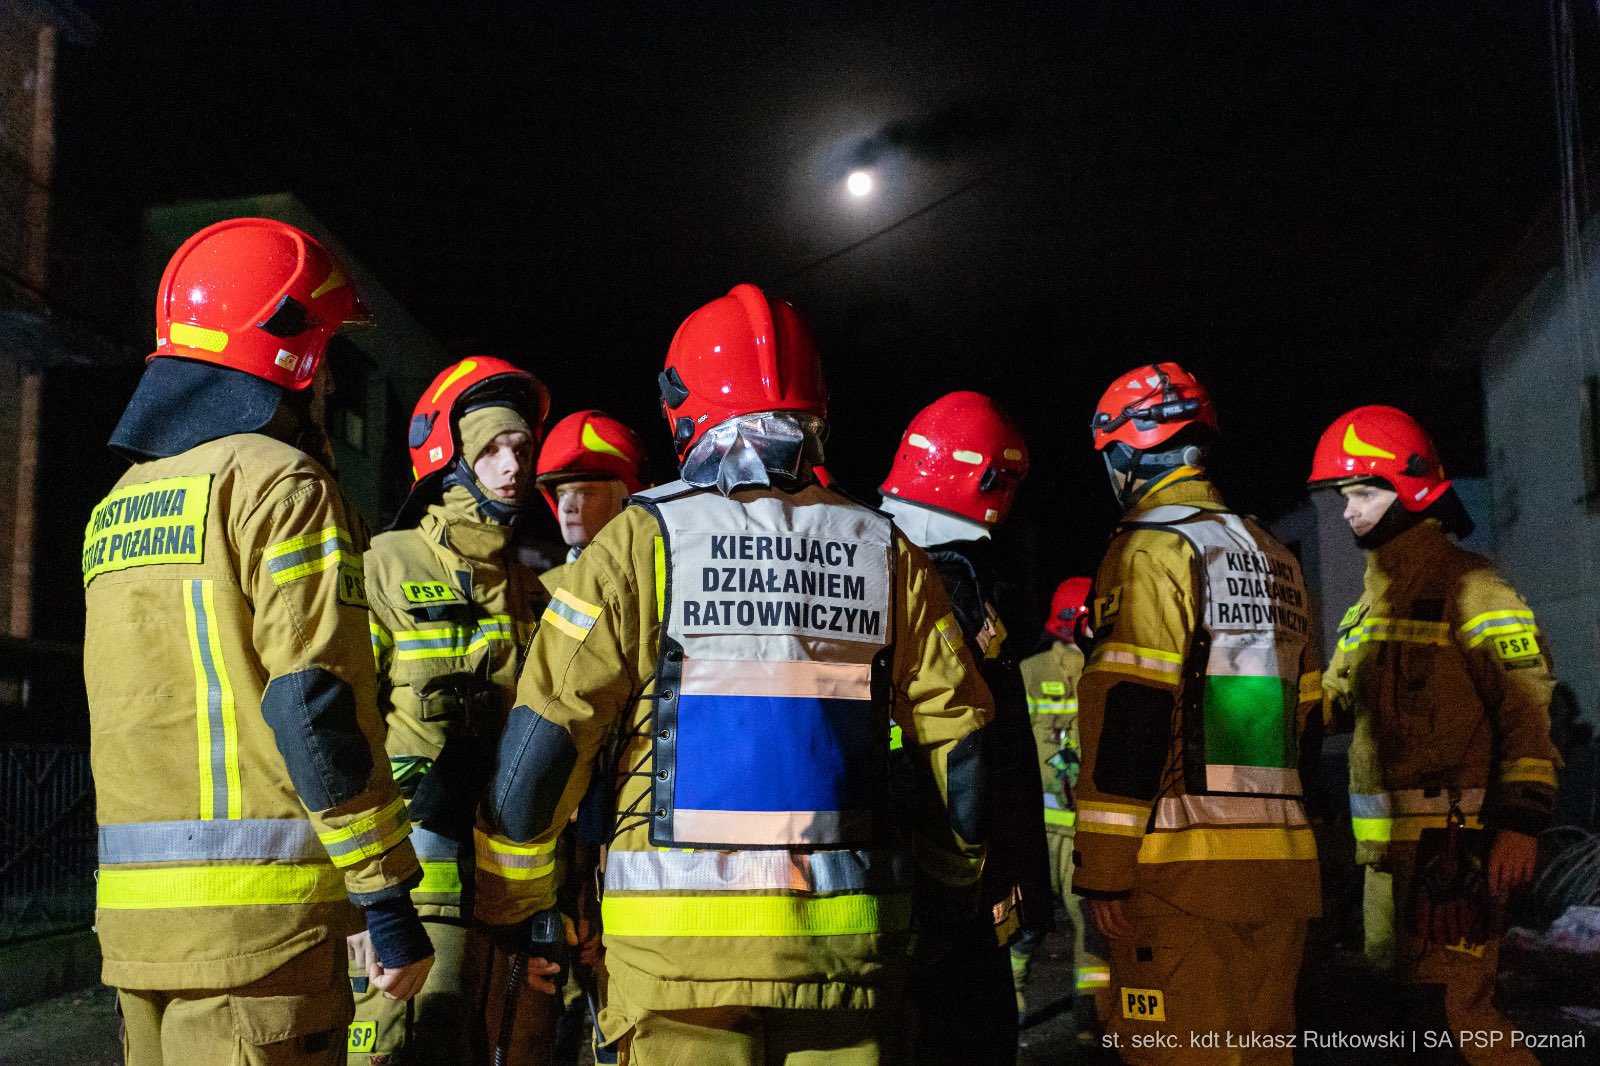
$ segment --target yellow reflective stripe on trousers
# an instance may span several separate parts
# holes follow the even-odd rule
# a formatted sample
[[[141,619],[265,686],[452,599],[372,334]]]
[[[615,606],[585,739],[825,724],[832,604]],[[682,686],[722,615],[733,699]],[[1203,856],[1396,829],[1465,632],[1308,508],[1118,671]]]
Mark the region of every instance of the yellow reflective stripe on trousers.
[[[345,565],[358,572],[363,569],[362,553],[356,551],[350,534],[341,528],[331,525],[319,531],[273,545],[266,550],[263,557],[275,584],[282,585],[327,569],[335,565]]]
[[[1044,821],[1047,826],[1056,826],[1070,828],[1074,827],[1076,823],[1076,812],[1071,810],[1059,810],[1046,806],[1044,810]]]
[[[770,937],[856,935],[902,931],[910,928],[910,896],[841,895],[822,897],[796,896],[733,896],[721,894],[700,896],[628,895],[609,893],[602,899],[602,924],[609,936],[654,937],[698,936],[705,937]]]
[[[198,744],[199,814],[201,820],[220,818],[238,819],[243,815],[238,754],[235,698],[216,628],[214,581],[192,580],[184,583],[184,612],[194,674]]]
[[[1312,829],[1223,829],[1197,828],[1173,832],[1155,832],[1144,836],[1138,856],[1140,863],[1160,863],[1186,861],[1271,860],[1315,860],[1317,851]]]
[[[1093,989],[1109,987],[1110,981],[1110,975],[1109,968],[1105,966],[1085,966],[1076,968],[1075,981],[1075,989],[1080,992]]]
[[[422,881],[412,892],[419,894],[458,895],[463,891],[456,861],[422,861],[420,865],[422,870]]]
[[[305,865],[170,867],[130,870],[102,867],[97,876],[97,906],[104,909],[158,909],[194,907],[324,903],[346,899],[344,876],[331,865]]]
[[[333,864],[341,867],[353,865],[367,858],[382,854],[394,846],[409,833],[410,827],[404,799],[397,797],[382,809],[336,830],[317,833]]]

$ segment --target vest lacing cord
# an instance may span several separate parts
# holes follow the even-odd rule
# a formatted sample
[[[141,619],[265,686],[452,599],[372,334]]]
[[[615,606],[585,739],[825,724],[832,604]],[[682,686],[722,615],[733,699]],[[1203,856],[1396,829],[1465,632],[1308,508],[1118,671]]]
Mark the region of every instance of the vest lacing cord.
[[[628,740],[636,739],[649,740],[655,728],[654,704],[666,698],[664,694],[652,692],[637,696],[637,702],[649,708],[638,720],[635,728],[618,736],[616,754],[609,769],[614,779],[653,778],[653,771],[643,769],[653,758],[654,747],[647,744],[643,753],[628,771],[620,772],[622,754]],[[648,825],[651,819],[648,808],[653,799],[653,790],[647,789],[640,792],[625,808],[618,810],[610,842],[614,843],[626,831]],[[641,803],[647,810],[641,812]]]

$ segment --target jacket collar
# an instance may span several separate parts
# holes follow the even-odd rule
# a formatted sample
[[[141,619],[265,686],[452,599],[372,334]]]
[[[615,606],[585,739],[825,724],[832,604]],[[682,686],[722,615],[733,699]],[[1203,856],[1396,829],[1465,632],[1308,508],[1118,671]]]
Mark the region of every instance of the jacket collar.
[[[1165,506],[1189,506],[1212,511],[1226,511],[1227,507],[1214,485],[1207,478],[1204,470],[1191,466],[1179,466],[1145,487],[1139,498],[1129,507],[1124,516],[1124,521],[1132,521],[1155,508]]]

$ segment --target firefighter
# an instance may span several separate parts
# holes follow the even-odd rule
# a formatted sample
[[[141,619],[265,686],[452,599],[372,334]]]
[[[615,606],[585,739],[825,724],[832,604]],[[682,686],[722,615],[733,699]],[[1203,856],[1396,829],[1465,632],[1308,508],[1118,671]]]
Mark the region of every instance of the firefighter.
[[[1507,1024],[1492,1004],[1503,908],[1507,895],[1533,877],[1538,833],[1553,823],[1558,757],[1550,738],[1549,704],[1554,687],[1548,650],[1529,606],[1486,559],[1452,542],[1473,529],[1427,435],[1413,419],[1395,408],[1367,405],[1338,418],[1317,443],[1310,480],[1312,489],[1337,488],[1345,498],[1344,515],[1367,559],[1362,598],[1343,616],[1333,658],[1324,677],[1334,729],[1354,730],[1350,750],[1350,802],[1358,862],[1364,865],[1368,955],[1382,967],[1397,967],[1406,992],[1403,1000],[1417,1028],[1501,1034],[1496,1048],[1460,1047],[1468,1061],[1536,1061],[1525,1049],[1511,1049]]]
[[[89,517],[82,559],[87,606],[85,652],[100,849],[96,920],[106,983],[117,988],[128,1062],[338,1063],[352,1008],[343,939],[366,924],[374,947],[366,978],[389,999],[406,1000],[424,983],[433,953],[408,894],[420,876],[405,809],[384,756],[367,638],[362,556],[366,529],[335,486],[319,417],[327,385],[323,351],[333,333],[366,313],[339,264],[311,236],[278,221],[245,218],[209,225],[181,245],[162,276],[157,299],[158,345],[110,443],[134,463]]]
[[[964,637],[995,700],[996,716],[987,738],[989,793],[982,907],[954,920],[944,935],[925,944],[911,975],[910,993],[917,1022],[915,1036],[917,1061],[1000,1062],[1015,1060],[1020,1021],[1009,951],[1026,931],[1035,942],[1054,927],[1037,761],[1017,659],[1007,646],[1007,630],[996,607],[996,561],[991,532],[1007,519],[1017,490],[1028,470],[1027,446],[1019,429],[990,397],[965,390],[943,396],[919,412],[907,426],[881,490],[883,508],[910,541],[926,550],[952,603]]]
[[[982,793],[979,729],[991,716],[989,700],[933,569],[884,516],[819,485],[813,475],[826,429],[824,384],[809,330],[792,307],[743,284],[692,314],[675,334],[659,381],[683,480],[644,492],[578,557],[544,616],[502,745],[492,798],[499,827],[514,840],[551,841],[579,803],[607,729],[622,722],[620,751],[603,773],[616,781],[616,813],[601,899],[609,993],[600,1026],[626,1062],[797,1062],[825,1052],[833,1063],[875,1063],[898,1055],[897,1005],[913,912],[906,867],[913,858],[930,874],[920,908],[937,915],[978,883],[981,848],[975,844]],[[887,737],[891,715],[924,768],[923,819],[909,854],[887,820]]]
[[[643,445],[628,426],[595,409],[568,415],[553,426],[540,451],[537,468],[537,485],[555,515],[568,551],[565,562],[540,576],[550,590],[559,586],[569,566],[610,520],[620,514],[628,497],[646,487]]]
[[[1091,578],[1075,577],[1064,580],[1054,592],[1044,632],[1045,648],[1020,663],[1039,761],[1052,891],[1065,908],[1073,925],[1076,1017],[1080,1041],[1092,1037],[1107,1011],[1101,1005],[1108,997],[1109,973],[1100,932],[1087,928],[1078,897],[1071,892],[1073,838],[1076,819],[1074,792],[1081,763],[1077,691],[1089,630],[1088,621]],[[1024,1010],[1029,966],[1038,945],[1037,939],[1026,936],[1011,952],[1019,1009]]]
[[[1321,910],[1315,843],[1303,809],[1297,763],[1299,735],[1307,713],[1320,706],[1319,655],[1310,635],[1312,611],[1297,560],[1250,518],[1230,512],[1204,471],[1206,455],[1217,434],[1216,410],[1202,385],[1176,363],[1141,366],[1117,379],[1101,398],[1091,432],[1124,513],[1095,581],[1094,644],[1079,685],[1082,770],[1078,779],[1074,892],[1085,897],[1095,926],[1110,939],[1112,1008],[1106,1027],[1131,1062],[1183,1062],[1215,1054],[1191,1046],[1190,1036],[1215,1032],[1266,1043],[1261,1060],[1290,1062],[1286,1037],[1294,1031],[1293,998],[1308,920]]]
[[[534,455],[550,402],[539,380],[502,359],[475,355],[443,369],[425,390],[411,419],[410,454],[416,482],[389,531],[376,537],[365,559],[373,643],[389,761],[416,826],[413,836],[425,876],[412,895],[438,951],[437,965],[408,1012],[373,993],[359,974],[362,942],[354,941],[357,1018],[349,1034],[350,1061],[363,1064],[405,1051],[422,1062],[482,1058],[499,1039],[505,987],[485,978],[492,954],[488,936],[468,933],[472,913],[463,913],[463,876],[471,888],[478,917],[493,928],[510,928],[532,915],[521,903],[532,891],[524,882],[556,877],[554,855],[515,847],[475,826],[476,803],[490,772],[496,739],[510,707],[524,649],[549,598],[534,574],[510,550],[516,520],[531,497]],[[549,1054],[551,1022],[549,995],[531,989],[518,997],[513,1039],[520,1061],[537,1062]]]
[[[559,588],[572,563],[607,523],[620,514],[628,496],[645,488],[644,448],[631,429],[600,411],[591,409],[570,414],[552,427],[539,453],[536,483],[555,516],[568,552],[565,562],[543,573],[540,579],[550,593]],[[572,982],[566,987],[556,1043],[558,1062],[576,1062],[583,1037],[599,1020],[591,1015],[602,994],[603,974],[600,963],[598,902],[594,889],[602,848],[609,835],[609,790],[599,778],[593,781],[571,832],[563,837],[570,850],[569,897],[562,904],[574,917],[579,948]]]

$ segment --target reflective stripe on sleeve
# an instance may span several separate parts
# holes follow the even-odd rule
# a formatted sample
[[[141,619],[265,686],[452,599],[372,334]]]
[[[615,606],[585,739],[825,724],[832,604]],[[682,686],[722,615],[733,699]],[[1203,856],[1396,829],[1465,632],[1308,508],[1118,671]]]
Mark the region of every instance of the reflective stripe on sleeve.
[[[1104,672],[1130,676],[1165,687],[1176,688],[1181,682],[1183,656],[1176,653],[1118,643],[1106,643],[1096,647],[1085,672]]]
[[[172,867],[129,870],[102,867],[97,877],[97,906],[104,909],[158,909],[195,907],[325,903],[347,899],[342,873],[329,864],[307,865]]]
[[[823,897],[801,896],[705,896],[621,895],[611,892],[602,899],[602,922],[608,936],[635,937],[801,937],[872,934],[908,930],[911,913],[910,896],[835,895]]]
[[[1078,702],[1075,698],[1071,699],[1059,699],[1035,697],[1028,694],[1027,701],[1030,713],[1036,714],[1071,714],[1078,712]]]
[[[1470,649],[1493,637],[1502,637],[1534,632],[1536,625],[1533,613],[1525,609],[1515,609],[1486,612],[1470,619],[1460,627],[1459,634]]]
[[[580,641],[584,640],[598,620],[600,608],[562,589],[556,589],[540,620],[552,625],[562,632]]]
[[[467,656],[487,647],[490,642],[513,642],[515,637],[512,621],[508,615],[493,615],[480,620],[474,625],[445,624],[421,629],[398,631],[393,634],[396,662],[406,662],[442,658]]]
[[[1530,782],[1554,788],[1558,785],[1553,761],[1534,758],[1520,758],[1505,761],[1501,763],[1500,782],[1505,783]]]
[[[1143,835],[1150,816],[1150,809],[1135,805],[1079,800],[1077,812],[1077,827],[1080,832],[1138,837]]]
[[[965,640],[954,613],[948,613],[935,623],[936,632],[952,652],[959,650]]]
[[[264,559],[275,584],[282,585],[341,564],[359,572],[363,566],[361,553],[355,550],[350,534],[338,526],[330,526],[322,530],[273,545],[264,552]]]
[[[318,834],[330,858],[337,867],[351,866],[367,858],[383,854],[406,837],[410,830],[404,799],[397,797],[382,809],[341,828]]]
[[[242,860],[270,860],[289,861],[322,859],[324,852],[309,821],[293,819],[241,819],[112,824],[98,827],[99,861],[104,864],[143,863],[179,861],[195,862]]]
[[[475,829],[475,857],[477,869],[507,880],[532,880],[552,874],[556,865],[556,841],[539,844],[520,845]]]

